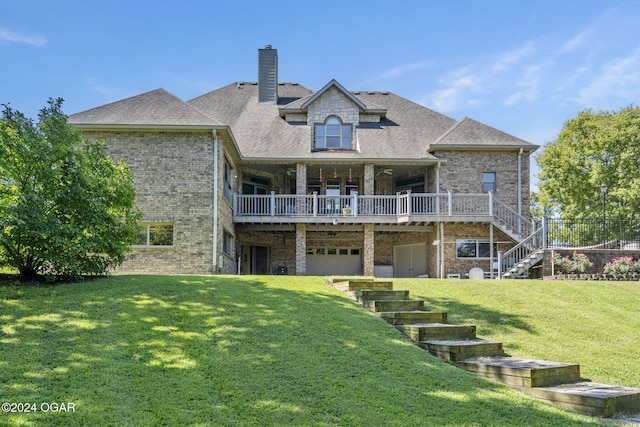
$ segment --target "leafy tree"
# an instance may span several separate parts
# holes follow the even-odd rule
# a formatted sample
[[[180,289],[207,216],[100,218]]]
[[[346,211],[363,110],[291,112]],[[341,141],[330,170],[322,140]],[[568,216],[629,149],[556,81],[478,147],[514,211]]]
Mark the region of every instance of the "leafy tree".
[[[104,143],[95,141],[84,141],[80,130],[69,125],[61,109],[63,99],[49,99],[48,106],[40,111],[37,123],[5,105],[0,120],[0,264],[17,268],[23,277],[33,277],[40,274],[76,277],[83,275],[101,275],[124,261],[128,250],[135,240],[139,215],[134,207],[135,190],[132,175],[124,164],[112,162],[107,156]]]
[[[632,216],[640,205],[640,108],[630,106],[615,112],[585,110],[566,122],[557,139],[549,143],[536,159],[541,171],[539,175],[539,197],[542,204],[560,212],[563,216],[578,217],[597,217],[602,214],[601,183],[606,185],[605,209],[607,216]]]

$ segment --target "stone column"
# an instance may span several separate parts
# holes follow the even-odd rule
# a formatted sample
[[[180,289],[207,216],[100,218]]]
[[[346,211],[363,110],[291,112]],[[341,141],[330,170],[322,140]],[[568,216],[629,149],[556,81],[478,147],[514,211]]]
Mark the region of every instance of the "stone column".
[[[296,275],[301,276],[306,275],[306,230],[307,226],[303,223],[297,223],[296,226]]]
[[[363,274],[366,276],[374,276],[374,255],[375,251],[374,244],[374,225],[370,223],[366,223],[364,226],[363,258]]]
[[[364,168],[364,172],[363,195],[374,195],[375,189],[374,183],[375,175],[374,164],[365,164]]]
[[[299,163],[296,166],[296,194],[301,195],[305,195],[307,191],[307,165]]]

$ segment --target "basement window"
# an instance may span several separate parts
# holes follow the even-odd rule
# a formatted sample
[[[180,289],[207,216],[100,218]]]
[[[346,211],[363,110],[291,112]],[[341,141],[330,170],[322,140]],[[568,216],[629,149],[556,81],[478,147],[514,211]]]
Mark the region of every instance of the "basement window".
[[[458,259],[490,259],[490,242],[483,240],[456,240],[456,255]],[[493,250],[494,257],[497,256],[497,243],[494,241]]]
[[[143,222],[139,224],[140,228],[134,246],[139,247],[172,247],[174,244],[174,225],[171,223],[153,223]]]

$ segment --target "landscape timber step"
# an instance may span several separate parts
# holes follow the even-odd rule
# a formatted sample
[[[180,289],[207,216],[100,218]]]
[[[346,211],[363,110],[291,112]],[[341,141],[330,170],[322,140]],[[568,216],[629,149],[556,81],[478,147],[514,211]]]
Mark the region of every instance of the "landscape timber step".
[[[475,357],[457,362],[456,365],[461,368],[500,382],[510,386],[519,388],[544,387],[565,383],[580,381],[580,369],[578,364],[508,357]]]
[[[409,290],[382,290],[362,289],[354,292],[355,297],[356,301],[360,302],[372,300],[409,300]]]
[[[606,418],[621,413],[637,413],[640,409],[640,389],[634,388],[594,383],[586,381],[545,387],[525,388],[516,389],[535,398],[549,402],[557,406],[579,413]]]
[[[439,323],[422,323],[420,324],[396,325],[397,328],[406,334],[409,338],[418,343],[422,341],[435,340],[471,340],[476,338],[476,326],[472,325],[455,325]]]
[[[405,311],[423,310],[424,306],[424,300],[412,300],[406,299],[404,300],[370,300],[361,302],[363,306],[371,311],[376,312]]]
[[[447,323],[447,312],[437,312],[414,310],[412,311],[402,311],[382,312],[376,313],[382,318],[392,325],[418,324],[423,323]]]
[[[500,356],[504,355],[503,347],[501,342],[489,341],[477,339],[469,340],[431,340],[419,342],[419,345],[433,355],[449,363],[455,363],[472,357],[485,356]]]
[[[361,290],[365,289],[378,290],[393,290],[393,281],[382,281],[370,279],[333,279],[333,286],[344,292],[352,292]]]

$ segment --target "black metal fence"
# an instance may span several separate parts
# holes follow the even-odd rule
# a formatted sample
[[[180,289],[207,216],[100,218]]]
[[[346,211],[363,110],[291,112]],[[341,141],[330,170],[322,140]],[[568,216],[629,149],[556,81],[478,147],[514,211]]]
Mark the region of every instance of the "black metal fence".
[[[606,249],[640,249],[640,218],[614,218],[580,219],[549,218],[546,222],[547,232],[547,246],[559,248],[583,248]]]

